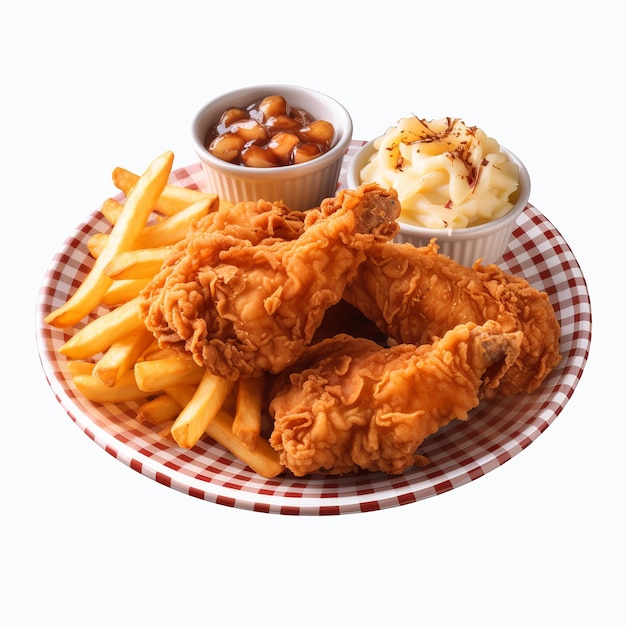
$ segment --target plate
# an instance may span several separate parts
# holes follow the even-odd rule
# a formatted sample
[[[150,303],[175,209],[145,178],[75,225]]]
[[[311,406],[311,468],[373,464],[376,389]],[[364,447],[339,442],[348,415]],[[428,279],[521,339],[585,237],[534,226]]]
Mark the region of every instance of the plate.
[[[414,468],[399,476],[371,473],[355,475],[299,478],[288,475],[267,479],[259,476],[220,446],[210,441],[202,441],[190,450],[183,450],[165,441],[154,431],[134,420],[136,404],[101,405],[85,400],[73,387],[65,359],[58,351],[73,331],[49,327],[43,320],[49,312],[64,303],[93,264],[86,245],[90,235],[108,229],[108,222],[97,209],[64,242],[47,269],[37,300],[37,339],[41,363],[51,390],[68,415],[87,436],[114,457],[134,470],[168,487],[213,503],[259,512],[290,515],[333,515],[364,512],[410,504],[464,485],[499,467],[530,445],[559,415],[574,392],[587,360],[591,338],[591,306],[585,279],[574,255],[556,228],[530,203],[518,220],[511,237],[510,247],[498,264],[511,273],[524,276],[532,285],[548,294],[562,328],[562,361],[535,393],[490,401],[477,407],[467,422],[452,422],[425,441],[419,451],[432,461],[426,468]],[[204,188],[203,174],[199,163],[172,171],[171,183],[194,188]],[[352,156],[364,142],[353,140],[346,153],[341,173],[340,186],[345,184],[347,166]]]

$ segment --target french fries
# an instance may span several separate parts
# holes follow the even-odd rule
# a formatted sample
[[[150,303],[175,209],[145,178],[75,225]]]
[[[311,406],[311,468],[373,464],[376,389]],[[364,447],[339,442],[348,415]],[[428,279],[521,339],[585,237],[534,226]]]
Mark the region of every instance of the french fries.
[[[122,337],[113,343],[94,366],[93,375],[108,387],[112,387],[116,385],[124,373],[133,368],[135,363],[145,350],[150,346],[153,341],[153,336],[144,326],[138,330],[130,333]]]
[[[171,249],[168,245],[167,247],[149,248],[124,252],[117,255],[106,267],[104,271],[110,277],[116,280],[127,279],[144,279],[153,277],[160,269],[165,261],[171,253]]]
[[[232,428],[233,432],[244,445],[252,452],[255,450],[260,437],[262,416],[262,404],[265,378],[253,378],[251,379],[243,379],[239,381],[237,390],[235,415]]]
[[[111,198],[107,198],[104,202],[101,208],[101,211],[103,215],[112,225],[116,224],[123,210],[124,206],[123,204]]]
[[[147,401],[140,406],[137,415],[137,420],[141,422],[147,422],[153,425],[162,425],[168,422],[173,422],[181,411],[182,407],[179,403],[170,396],[165,393]]]
[[[81,375],[91,375],[95,366],[95,363],[90,361],[76,360],[71,360],[67,364],[69,373],[73,377]]]
[[[177,243],[184,238],[191,224],[211,212],[217,209],[219,205],[217,196],[208,196],[181,210],[167,219],[162,220],[145,228],[137,239],[136,248],[149,248],[167,246]]]
[[[146,278],[142,279],[116,279],[103,296],[101,304],[111,307],[118,306],[140,295],[141,291],[147,286],[151,279]]]
[[[149,397],[150,393],[140,390],[136,383],[133,370],[127,370],[113,387],[106,385],[92,374],[79,374],[73,378],[74,385],[89,400],[100,403],[118,403],[142,400]]]
[[[216,195],[207,199],[203,199],[184,209],[169,218],[157,222],[145,228],[138,237],[133,248],[153,248],[172,245],[183,239],[190,225],[197,220],[218,207],[219,203]],[[104,250],[111,235],[99,233],[90,239],[89,248],[91,255],[98,258]]]
[[[91,321],[75,334],[60,348],[60,352],[70,359],[85,359],[104,351],[114,343],[128,334],[141,330],[145,325],[140,316],[140,298],[136,297],[129,301]]]
[[[167,184],[155,204],[155,210],[169,216],[173,215],[192,204],[200,200],[213,196],[213,194],[209,194],[199,191]],[[140,177],[126,169],[117,166],[113,171],[112,176],[113,184],[128,196],[137,183]]]
[[[211,421],[220,409],[234,385],[234,382],[215,375],[206,370],[191,400],[186,404],[174,423],[171,430],[171,434],[178,445],[183,448],[192,448],[204,434]]]
[[[158,359],[143,360],[135,364],[135,373],[139,387],[145,391],[154,392],[182,385],[198,385],[201,381],[204,374],[204,369],[196,364],[191,357],[172,356]]]
[[[278,476],[284,469],[280,463],[278,453],[272,448],[267,440],[263,438],[259,438],[253,452],[234,432],[233,427],[235,418],[225,410],[220,409],[209,422],[206,430],[207,434],[260,475],[269,478]],[[192,399],[194,392],[193,388],[183,386],[171,390],[167,392],[180,406],[187,405]],[[167,435],[171,436],[171,427],[166,427],[162,433],[163,436]]]
[[[95,259],[97,259],[105,248],[107,242],[109,238],[109,235],[105,233],[96,233],[88,240],[87,245],[89,251],[91,256]]]
[[[197,385],[184,384],[166,388],[165,393],[175,401],[178,403],[181,409],[190,402],[197,388]]]
[[[269,478],[278,476],[284,469],[280,463],[278,454],[265,439],[260,439],[253,453],[233,434],[232,429],[233,418],[221,409],[209,423],[206,431],[209,436],[222,445],[260,475]]]
[[[130,250],[144,227],[153,209],[167,182],[173,162],[173,152],[166,152],[152,162],[146,171],[139,179],[129,194],[122,213],[114,226],[103,250],[98,256],[94,265],[77,290],[67,302],[46,317],[45,322],[55,327],[66,327],[73,326],[96,308],[105,292],[110,286],[113,280],[104,273],[104,268],[119,252]]]
[[[87,242],[89,252],[95,260],[91,270],[66,303],[48,314],[44,321],[57,328],[68,328],[89,317],[58,350],[67,357],[68,371],[77,390],[88,400],[98,403],[137,403],[136,419],[147,426],[154,427],[156,435],[187,450],[206,437],[213,439],[262,476],[274,477],[284,471],[278,456],[262,433],[264,379],[241,380],[237,383],[215,375],[177,350],[157,344],[141,317],[142,291],[161,269],[177,243],[183,239],[191,226],[203,216],[231,204],[212,194],[168,184],[174,153],[166,152],[152,162],[141,177],[120,167],[113,169],[113,183],[127,195],[124,203],[111,198],[103,202],[101,212],[111,224],[110,232],[95,233]]]

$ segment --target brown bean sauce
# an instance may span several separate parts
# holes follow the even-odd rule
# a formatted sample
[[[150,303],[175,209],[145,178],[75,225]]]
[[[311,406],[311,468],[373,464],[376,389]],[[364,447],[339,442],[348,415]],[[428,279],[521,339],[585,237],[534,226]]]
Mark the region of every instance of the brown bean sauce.
[[[292,165],[305,162],[321,156],[330,149],[334,136],[334,128],[331,123],[323,120],[316,120],[305,110],[291,106],[283,96],[271,95],[249,105],[245,109],[233,107],[224,111],[218,123],[211,127],[205,138],[205,147],[217,158],[235,164],[251,167],[272,167]]]

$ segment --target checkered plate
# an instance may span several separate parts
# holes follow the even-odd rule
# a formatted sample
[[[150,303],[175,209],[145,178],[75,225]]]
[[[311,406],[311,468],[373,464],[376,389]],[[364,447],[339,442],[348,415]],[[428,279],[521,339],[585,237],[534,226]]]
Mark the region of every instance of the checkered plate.
[[[198,498],[223,505],[267,513],[299,515],[331,515],[364,512],[413,503],[461,486],[502,465],[533,442],[559,415],[574,392],[587,360],[591,338],[591,306],[584,276],[570,248],[558,231],[536,208],[529,204],[518,220],[507,251],[499,263],[507,271],[524,277],[538,289],[547,292],[562,327],[561,347],[564,358],[538,391],[530,395],[496,400],[477,406],[468,422],[453,422],[429,438],[419,450],[432,461],[426,468],[414,468],[399,476],[369,473],[354,476],[297,478],[289,475],[266,479],[256,474],[220,446],[209,440],[200,442],[191,450],[182,450],[162,439],[156,431],[134,420],[137,406],[131,403],[120,405],[98,405],[85,400],[73,387],[65,359],[58,351],[73,331],[51,328],[43,322],[46,315],[66,301],[89,270],[92,262],[85,245],[92,234],[106,230],[109,222],[96,210],[64,242],[47,269],[38,297],[37,312],[37,336],[40,358],[46,378],[55,396],[69,416],[88,437],[124,464],[159,483]],[[199,163],[172,172],[171,183],[202,189],[204,182]],[[344,185],[347,163],[363,142],[353,141],[346,153],[339,185]]]

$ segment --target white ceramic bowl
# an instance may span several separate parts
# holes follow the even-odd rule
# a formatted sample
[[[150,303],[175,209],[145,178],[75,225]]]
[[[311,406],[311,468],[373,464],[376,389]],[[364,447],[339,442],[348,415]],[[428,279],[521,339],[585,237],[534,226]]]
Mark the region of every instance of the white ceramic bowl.
[[[318,206],[322,199],[335,195],[343,157],[352,137],[353,126],[350,115],[340,103],[325,94],[299,86],[269,84],[242,88],[216,97],[202,107],[193,120],[192,129],[192,140],[194,149],[199,157],[206,176],[209,190],[232,202],[263,199],[269,201],[282,200],[291,210],[305,210]],[[217,122],[224,111],[231,107],[245,108],[249,105],[270,95],[282,95],[290,105],[307,110],[315,119],[328,121],[334,126],[335,136],[330,150],[320,156],[305,163],[265,168],[258,168],[229,163],[214,156],[207,150],[204,144],[207,132]]]
[[[529,199],[531,183],[526,167],[514,154],[501,146],[500,148],[519,169],[519,186],[514,205],[504,216],[485,224],[452,230],[424,228],[399,221],[400,231],[395,241],[399,243],[410,243],[418,247],[427,245],[432,238],[436,238],[440,253],[447,255],[463,265],[470,266],[480,258],[485,265],[497,262],[506,250],[517,219],[527,205]],[[347,176],[348,188],[357,188],[362,182],[360,172],[375,152],[374,139],[364,145],[354,156],[348,167]]]

